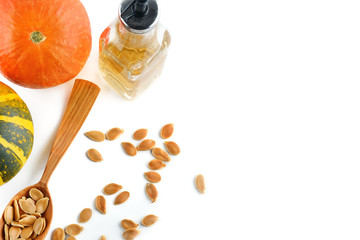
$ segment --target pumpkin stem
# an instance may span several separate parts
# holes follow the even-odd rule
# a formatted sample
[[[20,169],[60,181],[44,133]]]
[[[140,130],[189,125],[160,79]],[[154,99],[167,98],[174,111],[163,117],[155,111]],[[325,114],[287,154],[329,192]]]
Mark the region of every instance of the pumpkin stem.
[[[38,31],[35,31],[31,33],[30,36],[31,41],[37,44],[41,43],[42,42],[46,39],[46,36],[42,34],[42,33]]]

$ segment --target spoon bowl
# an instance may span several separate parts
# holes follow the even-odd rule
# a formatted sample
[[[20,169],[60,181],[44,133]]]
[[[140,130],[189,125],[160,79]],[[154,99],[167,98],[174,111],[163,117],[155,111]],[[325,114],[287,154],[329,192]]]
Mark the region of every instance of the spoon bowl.
[[[47,184],[53,172],[83,124],[95,101],[100,90],[99,87],[92,83],[84,80],[77,79],[72,90],[67,106],[56,136],[43,174],[39,182],[20,191],[10,200],[7,206],[13,206],[15,200],[19,200],[23,197],[29,198],[29,192],[31,188],[36,188],[42,192],[44,196],[49,198],[49,200],[47,208],[41,217],[45,218],[46,222],[45,228],[41,234],[34,238],[36,240],[43,240],[49,231],[53,216],[53,203]],[[5,240],[4,228],[5,224],[4,213],[3,213],[0,220],[0,240]],[[20,207],[20,215],[24,213]]]
[[[49,201],[48,206],[46,210],[42,215],[46,220],[46,226],[44,230],[41,235],[34,239],[44,239],[48,232],[52,221],[53,212],[53,208],[52,199],[48,188],[47,185],[41,182],[38,182],[38,183],[31,186],[25,188],[20,191],[11,199],[6,207],[9,206],[13,206],[14,201],[20,199],[25,196],[25,197],[30,198],[29,193],[30,189],[35,188],[36,188],[41,191],[44,195],[44,197],[48,197]],[[3,240],[4,238],[4,227],[5,223],[4,218],[4,213],[3,213],[0,220],[0,230],[1,234],[0,239]],[[20,215],[24,213],[20,208]]]

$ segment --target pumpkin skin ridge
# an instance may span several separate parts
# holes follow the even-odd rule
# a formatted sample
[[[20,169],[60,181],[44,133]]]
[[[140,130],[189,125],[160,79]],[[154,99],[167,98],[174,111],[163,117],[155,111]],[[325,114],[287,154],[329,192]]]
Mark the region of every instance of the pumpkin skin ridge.
[[[22,168],[22,165],[24,165],[27,159],[26,155],[22,149],[14,144],[15,143],[9,142],[4,138],[5,137],[0,136],[0,145],[8,150],[5,152],[11,152],[20,162]]]
[[[3,162],[4,160],[4,158],[3,154],[0,153],[0,176],[2,179],[3,183],[5,183],[11,180],[21,169],[23,165],[21,164],[21,160],[17,158],[17,157],[14,153],[10,152],[5,156],[6,158],[10,158],[9,162],[13,164],[11,165],[7,164]],[[0,146],[0,152],[3,152],[5,148],[1,145]]]
[[[18,116],[26,120],[32,121],[31,115],[29,115],[29,111],[27,110],[27,106],[22,101],[16,100],[18,101],[14,101],[0,102],[0,115],[6,116],[9,117]]]
[[[51,1],[45,0],[34,0],[30,1],[22,0],[0,0],[0,9],[6,5],[10,10],[2,16],[0,16],[0,34],[6,33],[6,39],[0,39],[0,71],[6,78],[15,83],[25,87],[34,88],[46,88],[55,86],[61,84],[70,80],[77,76],[85,65],[90,55],[92,46],[92,42],[90,21],[85,8],[79,0],[55,0]],[[43,33],[46,37],[45,41],[35,44],[30,39],[30,35],[32,31],[38,31]]]
[[[24,156],[26,157],[30,155],[32,148],[33,142],[32,138],[34,133],[29,130],[25,129],[20,126],[16,124],[2,121],[0,121],[1,128],[0,133],[0,139],[5,139],[10,144],[16,145],[18,147],[24,152]],[[11,130],[17,128],[21,129],[15,133],[20,135],[18,136],[13,132],[11,132]],[[26,139],[31,139],[29,140]],[[22,156],[17,156],[20,157]]]
[[[0,185],[4,184],[12,179],[22,168],[28,159],[32,151],[34,136],[34,130],[31,115],[24,101],[23,101],[18,94],[18,98],[10,98],[6,101],[6,95],[16,94],[16,92],[0,81],[0,160]],[[18,117],[22,114],[23,117]],[[9,106],[6,109],[5,106]]]

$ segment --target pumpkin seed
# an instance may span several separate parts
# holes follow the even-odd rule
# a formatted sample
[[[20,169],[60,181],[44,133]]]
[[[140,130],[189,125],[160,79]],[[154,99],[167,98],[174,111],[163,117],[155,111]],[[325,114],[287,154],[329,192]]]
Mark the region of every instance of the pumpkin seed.
[[[21,233],[21,228],[17,227],[12,226],[14,227],[10,227],[9,232],[9,239],[12,240],[17,240],[19,237]]]
[[[29,215],[19,220],[19,223],[23,225],[24,226],[29,226],[33,225],[36,219],[37,219],[36,217],[32,215]]]
[[[124,187],[122,187],[122,186],[115,183],[111,183],[107,185],[106,185],[103,190],[104,194],[109,195],[115,194],[117,192]]]
[[[204,176],[201,174],[200,174],[196,176],[195,179],[195,185],[197,189],[200,193],[204,193],[205,191],[205,185]]]
[[[164,139],[170,138],[172,136],[174,129],[174,124],[170,123],[172,124],[167,124],[162,127],[160,132],[160,136]]]
[[[31,198],[26,198],[26,197],[23,199],[33,203],[35,206],[36,202],[35,200]]]
[[[14,210],[14,219],[15,221],[19,221],[20,219],[20,215],[19,206],[17,200],[14,200],[13,206]]]
[[[150,183],[147,183],[146,186],[145,191],[146,189],[146,193],[149,199],[153,202],[155,202],[156,201],[158,196],[158,192],[154,184]]]
[[[122,142],[121,144],[124,150],[127,154],[131,156],[135,156],[137,153],[137,151],[133,144],[129,142]]]
[[[31,214],[32,215],[38,218],[41,217],[41,214],[36,212]]]
[[[128,199],[130,195],[131,194],[127,191],[124,191],[120,193],[115,199],[114,204],[117,205],[121,204],[128,200]]]
[[[34,239],[38,236],[33,230],[32,236],[31,234],[30,239]]]
[[[61,228],[56,228],[53,233],[52,238],[52,240],[65,240],[65,233],[63,229]]]
[[[31,234],[32,236],[33,230],[33,226],[28,226],[23,229],[22,230],[20,235],[21,237],[26,239],[30,238]]]
[[[134,132],[133,137],[136,140],[141,140],[145,138],[148,132],[148,130],[146,129],[138,129],[138,130]]]
[[[42,217],[41,220],[42,218],[43,225],[42,230],[41,228],[40,234],[42,234],[46,227],[46,219]]]
[[[28,199],[24,200],[26,199],[20,199],[19,201],[19,205],[22,210],[26,213],[32,214],[30,213],[35,213],[36,209],[35,202],[33,199],[29,198]]]
[[[92,210],[90,208],[86,208],[82,210],[79,216],[79,223],[84,223],[89,221],[92,216]]]
[[[153,148],[152,153],[154,157],[160,160],[165,161],[170,161],[171,159],[169,155],[164,150],[160,148]]]
[[[70,236],[66,239],[69,240],[75,240],[77,239],[73,236]]]
[[[37,201],[36,204],[36,211],[41,214],[45,212],[48,206],[49,202],[49,198],[48,197],[44,197],[46,198],[43,198]]]
[[[126,240],[132,240],[136,238],[140,232],[141,231],[135,228],[130,228],[132,229],[128,229],[123,232],[123,238]]]
[[[90,131],[85,133],[85,136],[92,140],[97,142],[101,142],[105,140],[105,134],[99,131]]]
[[[171,141],[165,141],[164,144],[166,149],[169,154],[174,155],[178,155],[180,152],[180,148],[175,142]]]
[[[93,149],[89,149],[86,154],[87,154],[87,157],[91,160],[95,162],[99,162],[103,160],[103,158],[101,154],[95,149],[91,148]]]
[[[11,223],[14,219],[14,210],[12,209],[15,209],[11,206],[7,206],[5,209],[4,214],[4,219],[6,224],[10,225]]]
[[[20,214],[20,219],[22,219],[28,216],[31,216],[28,214],[22,214],[21,216]]]
[[[100,240],[106,240],[106,236],[102,235],[100,238]]]
[[[156,183],[161,181],[161,175],[159,173],[151,171],[152,172],[145,172],[144,174],[146,179],[151,182]]]
[[[5,240],[9,240],[9,227],[6,223],[4,226],[4,230]]]
[[[18,222],[16,221],[12,221],[11,224],[11,226],[18,227],[22,229],[24,228],[24,226]]]
[[[148,164],[149,169],[153,170],[157,170],[161,169],[166,166],[166,164],[160,160],[156,159],[152,159],[154,160],[151,160]]]
[[[38,189],[36,188],[32,188],[31,190],[30,188],[29,194],[32,199],[36,201],[40,200],[40,199],[44,198],[44,194]]]
[[[136,148],[138,151],[144,151],[153,149],[155,147],[156,143],[154,140],[148,139],[146,139],[141,142],[140,143]]]
[[[11,226],[18,227],[22,229],[23,227],[24,229],[24,226],[18,222],[14,221],[12,221],[11,224]]]
[[[95,201],[95,205],[98,211],[103,214],[106,214],[106,201],[104,197],[100,195],[96,197]]]
[[[34,223],[33,225],[33,229],[34,233],[37,233],[35,234],[39,235],[41,234],[44,227],[44,222],[42,218],[37,218]]]
[[[151,214],[146,216],[142,219],[142,222],[141,222],[143,226],[147,226],[147,227],[152,225],[157,221],[158,221],[159,218],[156,216]]]
[[[106,137],[107,139],[112,141],[113,140],[117,139],[122,133],[123,135],[124,130],[119,128],[114,128],[110,129],[106,134]]]
[[[81,226],[77,224],[72,224],[68,225],[65,229],[66,234],[67,234],[71,236],[75,236],[79,234],[83,231],[84,228]]]
[[[133,221],[129,219],[123,219],[121,222],[121,226],[125,229],[137,228],[138,224]]]

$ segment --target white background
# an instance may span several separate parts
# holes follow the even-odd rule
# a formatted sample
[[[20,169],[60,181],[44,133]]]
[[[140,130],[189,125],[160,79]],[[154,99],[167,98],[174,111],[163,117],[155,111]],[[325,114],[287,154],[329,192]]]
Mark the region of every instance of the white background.
[[[98,36],[117,15],[118,0],[91,1],[83,0],[91,21],[93,40],[92,53],[85,67],[78,77],[88,79],[99,85],[102,91],[88,118],[51,178],[49,185],[55,209],[51,230],[76,222],[79,212],[86,207],[94,208],[94,200],[106,184],[113,182],[121,184],[131,195],[129,201],[119,207],[112,204],[114,197],[108,197],[108,215],[101,215],[95,209],[91,221],[82,225],[86,228],[76,239],[97,240],[104,234],[109,239],[121,239],[122,230],[119,224],[124,217],[139,221],[147,214],[157,214],[161,219],[153,227],[143,228],[137,239],[191,239],[287,240],[306,239],[360,239],[360,233],[360,116],[359,112],[360,96],[360,30],[359,2],[347,0],[309,0],[295,1],[283,0],[221,1],[207,0],[159,1],[162,10],[161,21],[170,31],[172,42],[162,77],[140,98],[132,102],[123,100],[99,78],[97,71]],[[0,208],[3,209],[12,196],[21,189],[38,181],[42,173],[74,80],[52,89],[36,90],[19,87],[0,76],[2,81],[15,89],[28,105],[35,125],[35,140],[32,154],[19,174],[8,183],[0,187]],[[144,194],[146,163],[153,158],[149,153],[140,153],[135,157],[126,156],[120,145],[121,141],[132,141],[131,136],[137,128],[149,128],[149,134],[161,147],[163,142],[158,136],[160,128],[169,121],[175,124],[175,132],[171,139],[180,145],[182,152],[172,160],[166,168],[160,171],[163,179],[157,186],[159,193],[158,202],[151,204]],[[126,129],[123,136],[113,142],[94,143],[82,134],[90,130],[106,131],[114,126]],[[197,173],[205,175],[207,187],[206,194],[202,195],[195,190],[193,180]],[[88,148],[96,148],[103,154],[104,162],[94,163],[86,158],[85,153]]]

